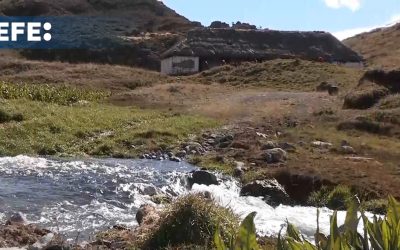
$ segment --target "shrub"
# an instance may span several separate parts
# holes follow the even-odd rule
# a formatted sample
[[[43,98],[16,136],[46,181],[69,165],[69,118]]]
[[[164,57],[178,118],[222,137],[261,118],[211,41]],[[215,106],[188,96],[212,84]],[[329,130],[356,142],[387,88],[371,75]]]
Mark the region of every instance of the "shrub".
[[[192,194],[181,198],[172,203],[161,215],[160,221],[157,224],[155,229],[151,231],[144,243],[142,244],[144,249],[162,249],[168,246],[190,245],[205,246],[211,247],[215,233],[218,229],[221,234],[221,240],[226,243],[230,241],[237,231],[238,225],[238,220],[231,210],[215,205],[214,200]]]
[[[5,123],[13,121],[20,122],[24,120],[24,119],[23,115],[19,113],[15,114],[10,114],[10,113],[3,110],[0,110],[0,123]]]
[[[347,202],[352,198],[352,193],[350,189],[346,186],[338,185],[340,186],[335,187],[329,194],[327,198],[327,207],[333,209],[346,209]]]
[[[330,187],[324,186],[320,189],[320,190],[312,192],[309,197],[307,203],[312,206],[320,207],[324,207],[327,206],[328,202],[328,198],[330,193],[332,190]]]
[[[386,214],[387,210],[388,203],[387,200],[379,199],[375,200],[372,200],[364,202],[361,206],[363,210],[373,212],[371,213],[378,214]]]
[[[390,95],[380,101],[379,106],[380,109],[390,109],[399,108],[400,106],[400,94],[393,94],[395,95]]]

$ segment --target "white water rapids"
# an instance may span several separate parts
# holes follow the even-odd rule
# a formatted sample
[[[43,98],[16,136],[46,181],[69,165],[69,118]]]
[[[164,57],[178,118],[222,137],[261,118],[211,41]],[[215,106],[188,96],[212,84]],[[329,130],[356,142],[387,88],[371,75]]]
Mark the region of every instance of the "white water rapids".
[[[317,209],[313,207],[302,207],[280,206],[274,208],[265,203],[260,197],[239,197],[240,186],[238,182],[230,178],[220,176],[221,184],[217,186],[194,185],[191,190],[187,189],[186,178],[189,172],[197,168],[189,164],[166,161],[134,160],[104,159],[78,160],[56,160],[23,156],[0,158],[0,222],[4,222],[12,213],[21,212],[26,215],[29,221],[64,235],[71,240],[79,236],[81,240],[87,240],[96,233],[117,224],[136,226],[135,214],[140,205],[146,203],[152,203],[148,195],[148,189],[173,196],[178,196],[190,192],[209,191],[220,205],[229,207],[242,218],[254,211],[258,212],[255,221],[257,230],[260,235],[276,236],[284,224],[288,221],[296,225],[308,239],[312,239],[316,229],[316,215]],[[320,230],[324,233],[329,234],[329,217],[334,212],[323,207],[320,211]],[[338,223],[343,224],[345,217],[345,212],[338,212]]]

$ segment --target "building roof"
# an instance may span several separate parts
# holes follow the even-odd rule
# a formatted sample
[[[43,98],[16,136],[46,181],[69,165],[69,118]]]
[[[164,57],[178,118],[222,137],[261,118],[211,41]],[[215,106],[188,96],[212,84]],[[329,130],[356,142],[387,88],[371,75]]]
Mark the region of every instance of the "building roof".
[[[312,60],[317,60],[321,58],[331,61],[350,62],[359,62],[363,60],[361,56],[344,45],[330,33],[322,32],[275,31],[273,30],[249,30],[219,29],[202,28],[189,31],[186,38],[162,54],[162,58],[174,56],[195,56],[207,58],[236,59],[263,59],[286,58],[298,58]]]

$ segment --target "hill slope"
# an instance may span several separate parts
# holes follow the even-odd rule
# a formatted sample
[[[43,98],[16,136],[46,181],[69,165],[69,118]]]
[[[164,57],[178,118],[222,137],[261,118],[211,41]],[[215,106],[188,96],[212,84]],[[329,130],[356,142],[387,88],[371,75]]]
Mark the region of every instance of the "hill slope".
[[[137,27],[137,31],[186,31],[196,25],[166,6],[162,2],[155,0],[73,0],[65,1],[43,0],[0,0],[0,14],[8,16],[53,16],[76,15],[88,15],[111,16],[117,16],[125,19],[129,22]]]
[[[76,35],[69,36],[74,43],[76,37],[85,37],[84,33],[99,37],[97,45],[100,50],[93,47],[83,50],[50,50],[45,52],[32,50],[24,51],[23,55],[30,59],[53,60],[59,60],[71,62],[93,62],[137,66],[157,70],[159,66],[159,54],[177,42],[186,31],[201,25],[187,19],[157,0],[73,0],[65,1],[43,0],[0,0],[0,15],[13,16],[80,16],[109,17],[105,23],[95,18],[91,18],[89,22],[79,23],[79,28],[83,31]],[[129,38],[130,43],[122,46],[116,37],[125,37]],[[84,40],[83,44],[93,44]],[[92,27],[99,27],[95,32]],[[106,28],[107,32],[100,27]]]
[[[360,34],[356,36],[347,39],[342,42],[354,50],[359,53],[366,59],[369,66],[387,69],[391,69],[400,68],[400,23],[390,27],[377,29],[367,33]]]

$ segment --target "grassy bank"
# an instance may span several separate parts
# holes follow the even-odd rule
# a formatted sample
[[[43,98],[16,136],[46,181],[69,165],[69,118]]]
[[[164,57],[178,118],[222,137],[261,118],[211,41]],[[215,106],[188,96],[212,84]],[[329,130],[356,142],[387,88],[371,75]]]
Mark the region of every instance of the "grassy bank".
[[[155,149],[168,149],[178,144],[189,135],[198,133],[204,128],[213,127],[217,125],[215,121],[196,116],[190,116],[124,107],[120,107],[96,103],[78,104],[67,106],[50,103],[33,101],[24,99],[3,100],[1,109],[7,117],[15,117],[19,119],[8,119],[0,124],[0,155],[36,154],[47,155],[64,154],[81,155],[86,154],[98,156],[136,156],[140,153]]]

